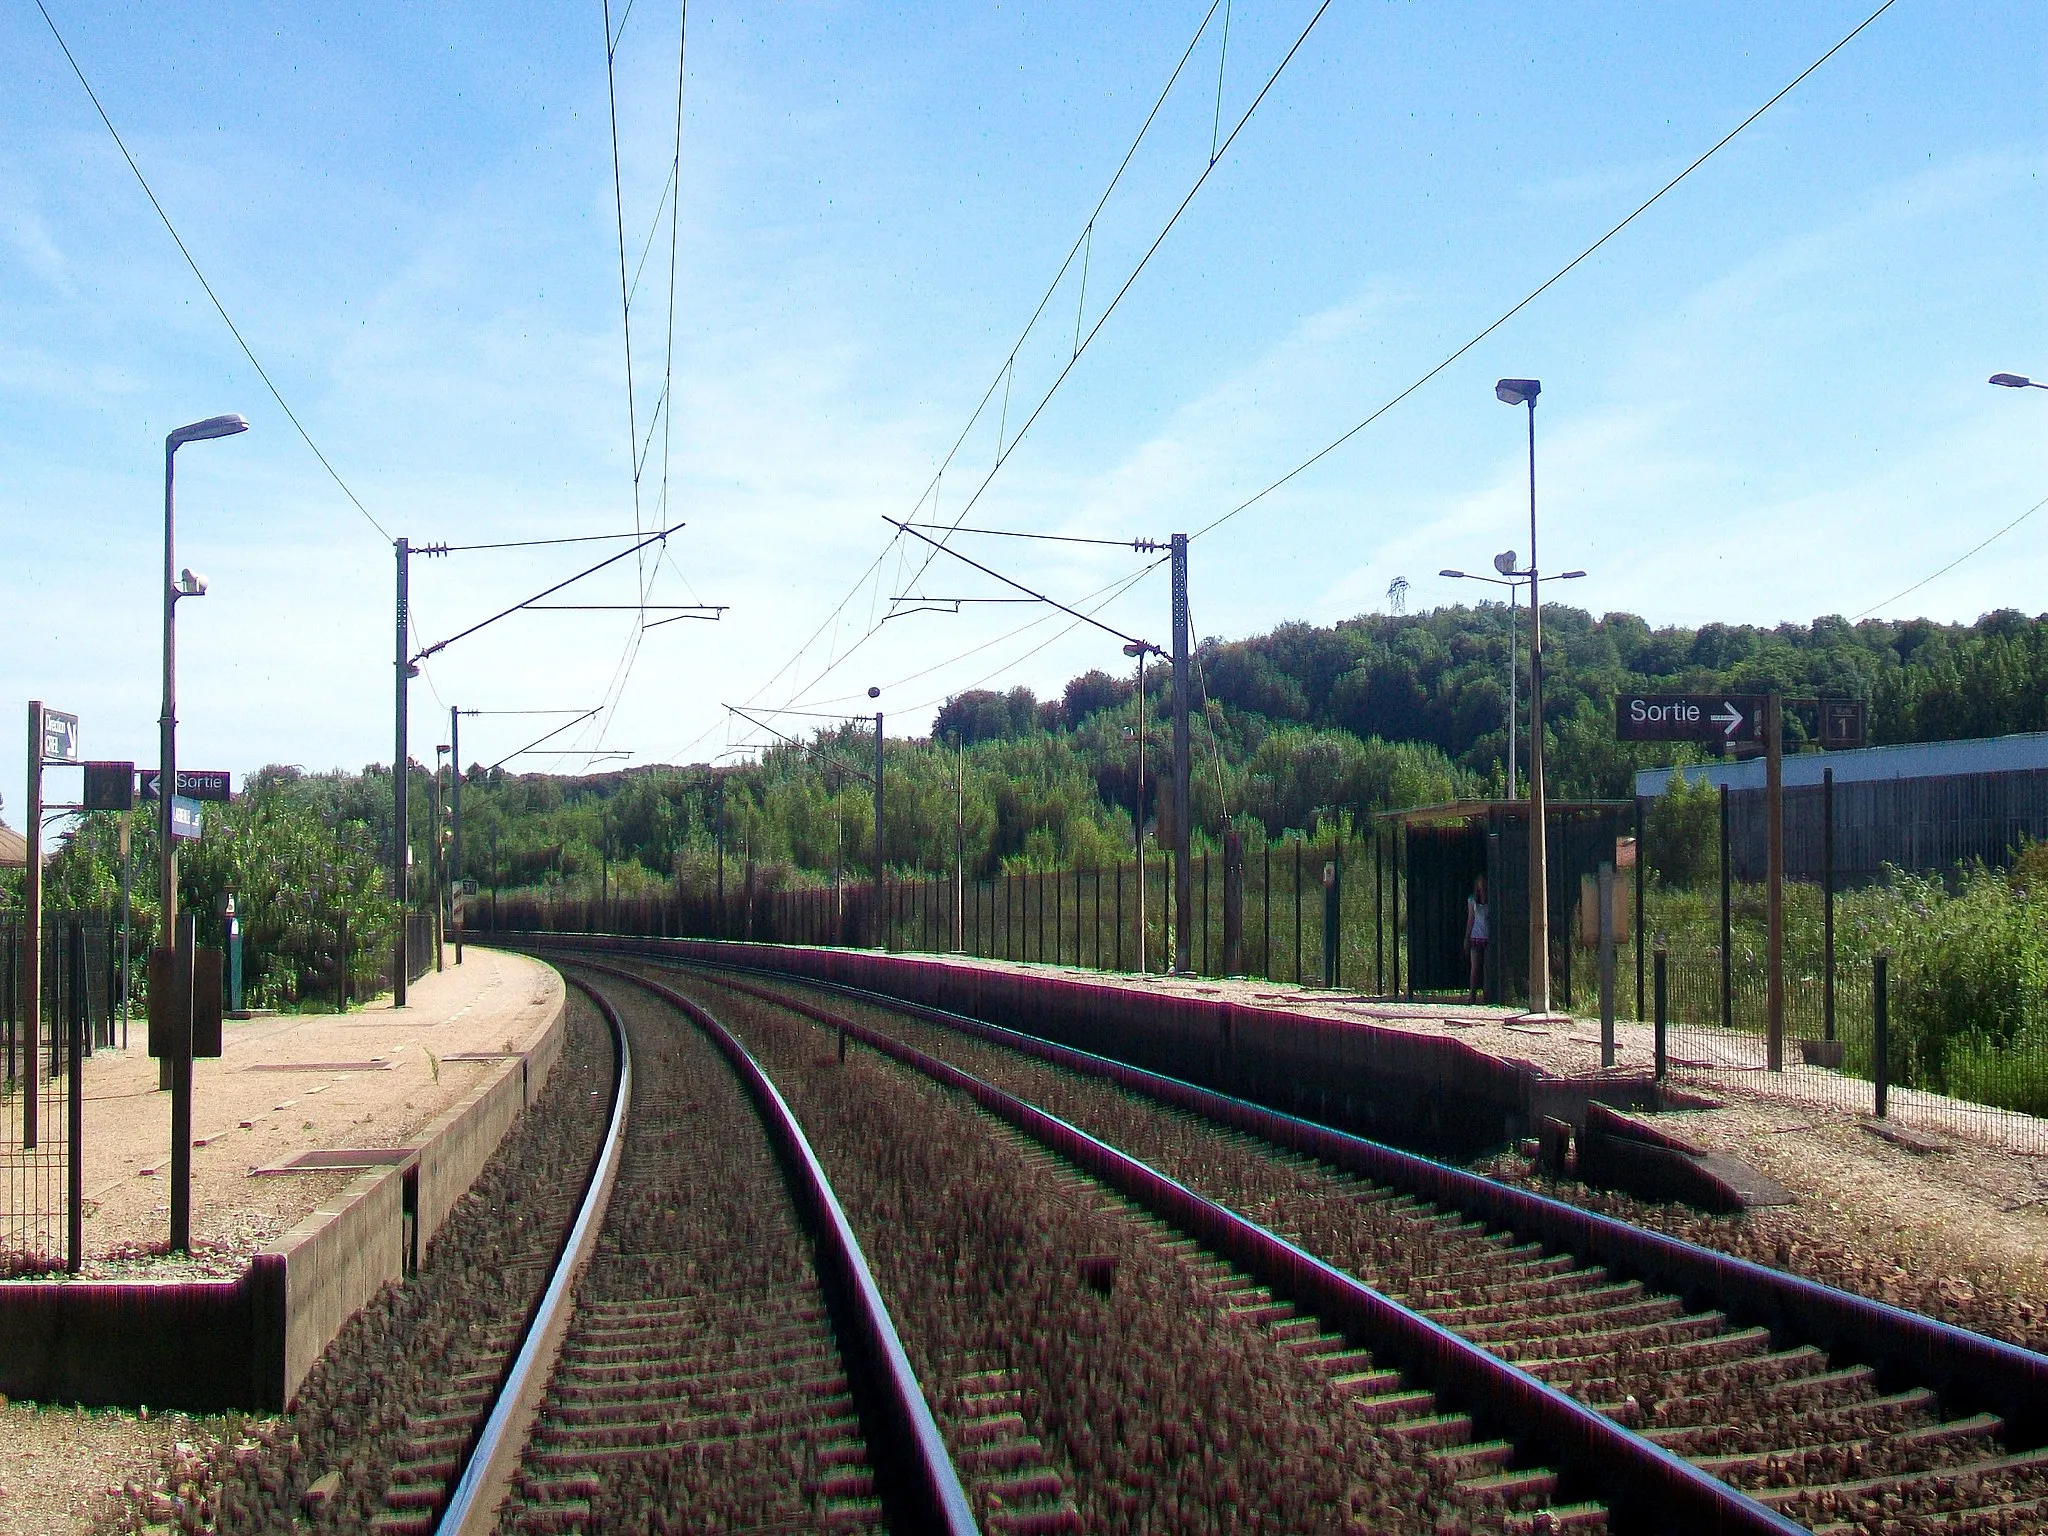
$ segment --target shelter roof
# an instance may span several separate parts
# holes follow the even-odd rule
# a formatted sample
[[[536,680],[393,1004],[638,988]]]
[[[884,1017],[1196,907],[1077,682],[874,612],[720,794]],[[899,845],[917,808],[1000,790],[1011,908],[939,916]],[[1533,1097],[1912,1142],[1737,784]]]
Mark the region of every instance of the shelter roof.
[[[26,842],[24,836],[0,822],[0,868],[25,868],[27,861]]]

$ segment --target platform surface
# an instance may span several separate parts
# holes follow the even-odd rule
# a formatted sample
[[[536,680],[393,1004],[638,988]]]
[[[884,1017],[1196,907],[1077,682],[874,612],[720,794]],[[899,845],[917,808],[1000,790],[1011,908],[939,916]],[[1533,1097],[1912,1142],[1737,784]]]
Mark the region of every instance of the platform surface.
[[[131,1022],[129,1050],[100,1050],[87,1062],[85,1081],[85,1279],[238,1274],[252,1253],[287,1230],[357,1175],[347,1166],[303,1172],[274,1172],[307,1154],[407,1147],[430,1122],[480,1082],[492,1065],[524,1050],[546,1025],[563,986],[553,969],[521,955],[470,947],[459,967],[449,946],[443,972],[430,971],[410,987],[408,1007],[396,1010],[387,997],[344,1014],[279,1015],[225,1023],[223,1057],[194,1064],[193,1254],[190,1260],[167,1259],[170,1095],[157,1089],[158,1063],[146,1055],[146,1024]]]

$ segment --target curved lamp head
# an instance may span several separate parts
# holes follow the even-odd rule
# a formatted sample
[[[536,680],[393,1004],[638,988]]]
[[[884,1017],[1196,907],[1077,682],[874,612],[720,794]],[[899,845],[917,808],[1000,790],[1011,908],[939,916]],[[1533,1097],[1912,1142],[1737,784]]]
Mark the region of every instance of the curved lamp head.
[[[1583,570],[1570,570],[1560,574],[1550,579],[1555,580],[1562,580],[1579,579],[1585,577],[1587,573]]]
[[[1462,570],[1446,568],[1439,571],[1440,576],[1453,579],[1465,579],[1466,575]]]
[[[1498,381],[1496,387],[1497,398],[1503,402],[1513,405],[1527,404],[1533,406],[1541,391],[1540,380],[1505,378]]]
[[[187,442],[214,439],[238,434],[248,430],[248,423],[240,414],[224,414],[179,427],[166,436],[167,451],[174,451]]]
[[[1996,373],[1989,377],[1989,383],[1997,386],[2011,388],[2023,388],[2032,387],[2033,382],[2029,377],[2008,373]]]

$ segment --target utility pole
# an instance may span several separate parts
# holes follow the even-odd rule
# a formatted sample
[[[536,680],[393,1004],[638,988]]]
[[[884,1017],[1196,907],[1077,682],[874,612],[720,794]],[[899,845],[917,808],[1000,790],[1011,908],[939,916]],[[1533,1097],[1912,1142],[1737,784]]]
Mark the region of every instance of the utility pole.
[[[456,898],[460,895],[463,876],[463,861],[461,807],[462,770],[460,766],[459,731],[459,710],[451,704],[450,713],[452,858],[450,912],[452,917]],[[463,925],[456,924],[456,962],[459,967],[463,959]]]
[[[412,554],[445,556],[449,551],[446,543],[426,544],[415,550],[406,537],[394,539],[396,570],[395,634],[395,740],[393,774],[395,844],[394,848],[393,889],[399,915],[394,942],[393,1007],[406,1007],[408,979],[408,938],[405,926],[410,897],[409,756],[407,733],[408,682],[419,672],[408,656],[410,625],[409,598],[409,565]]]
[[[416,669],[409,662],[409,540],[401,536],[394,541],[396,568],[395,684],[395,743],[392,769],[394,805],[393,891],[398,910],[393,953],[393,990],[394,1008],[407,1005],[408,967],[407,917],[410,861],[407,714],[408,681]]]
[[[885,910],[886,890],[884,827],[884,715],[877,710],[875,722],[874,817],[875,900],[874,911],[878,946],[888,948],[888,924]],[[879,689],[870,687],[870,697],[878,697]]]
[[[955,731],[954,738],[956,773],[956,839],[955,906],[953,932],[955,952],[964,952],[963,922],[964,914],[964,750]]]
[[[726,935],[725,913],[724,810],[724,775],[714,772],[716,872],[716,937],[723,939]]]
[[[1192,903],[1190,731],[1189,720],[1189,613],[1187,559],[1188,536],[1183,532],[1171,535],[1173,709],[1173,791],[1175,811],[1174,842],[1174,913],[1175,969],[1181,974],[1191,973],[1191,907]]]
[[[1134,843],[1137,883],[1136,903],[1137,931],[1136,971],[1142,975],[1145,971],[1145,943],[1146,939],[1144,853],[1144,792],[1146,715],[1144,689],[1145,660],[1150,648],[1144,641],[1135,641],[1124,646],[1124,654],[1136,657],[1137,669],[1135,704],[1137,758],[1136,791],[1133,807]]]

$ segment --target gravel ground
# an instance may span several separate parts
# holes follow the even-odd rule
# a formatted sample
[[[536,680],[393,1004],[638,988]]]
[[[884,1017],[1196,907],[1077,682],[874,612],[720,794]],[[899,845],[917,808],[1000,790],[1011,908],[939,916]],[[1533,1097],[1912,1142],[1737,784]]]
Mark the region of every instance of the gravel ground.
[[[539,1247],[551,1258],[561,1238],[559,1221],[548,1226],[530,1192],[583,1181],[603,1132],[613,1067],[609,1031],[580,994],[569,1002],[568,1041],[541,1097],[513,1128],[429,1248],[419,1272],[408,1285],[389,1285],[343,1327],[302,1385],[293,1412],[278,1419],[224,1420],[159,1462],[154,1479],[139,1481],[96,1521],[101,1531],[255,1532],[291,1528],[364,1532],[382,1506],[393,1464],[409,1447],[408,1416],[445,1380],[466,1365],[469,1341],[494,1317],[532,1307],[546,1271],[515,1268],[518,1259]]]
[[[199,1446],[210,1447],[235,1435],[240,1419],[54,1407],[27,1403],[3,1403],[0,1414],[0,1536],[73,1536],[112,1524],[127,1507],[166,1518],[172,1511],[163,1494],[152,1512],[150,1494],[159,1490],[161,1476],[174,1460],[192,1461]]]

